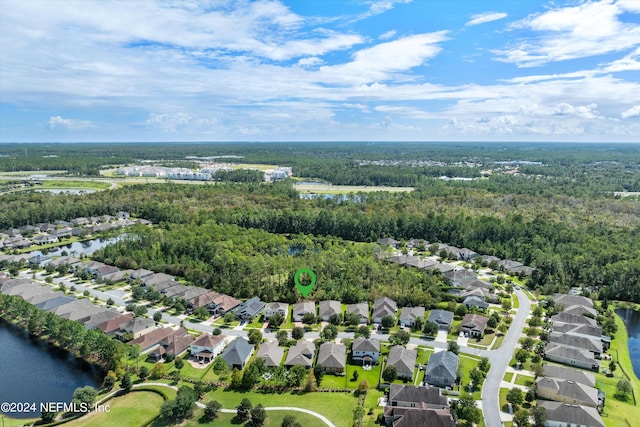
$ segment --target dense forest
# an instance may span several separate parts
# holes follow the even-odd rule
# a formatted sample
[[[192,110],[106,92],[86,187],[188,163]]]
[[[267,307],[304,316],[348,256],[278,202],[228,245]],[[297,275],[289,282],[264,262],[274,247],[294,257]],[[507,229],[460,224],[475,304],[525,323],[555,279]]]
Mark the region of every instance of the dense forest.
[[[362,193],[342,199],[301,199],[290,182],[201,185],[160,184],[128,186],[115,190],[80,196],[59,196],[37,193],[3,195],[0,219],[0,228],[127,210],[158,225],[157,230],[141,231],[137,241],[120,243],[97,255],[123,266],[142,266],[181,275],[196,283],[240,296],[259,295],[290,300],[295,298],[286,282],[296,267],[311,265],[317,271],[327,297],[339,297],[349,301],[384,294],[400,297],[411,294],[412,302],[426,303],[442,298],[438,278],[406,268],[383,264],[374,258],[372,241],[389,236],[399,239],[419,238],[469,248],[481,253],[520,261],[536,269],[529,284],[546,292],[565,291],[571,286],[586,286],[603,297],[640,302],[640,205],[637,200],[590,196],[578,197],[560,194],[537,196],[512,191],[509,182],[496,183],[496,192],[483,188],[464,187],[435,179],[432,185],[419,187],[411,193]],[[543,181],[531,186],[545,187]]]

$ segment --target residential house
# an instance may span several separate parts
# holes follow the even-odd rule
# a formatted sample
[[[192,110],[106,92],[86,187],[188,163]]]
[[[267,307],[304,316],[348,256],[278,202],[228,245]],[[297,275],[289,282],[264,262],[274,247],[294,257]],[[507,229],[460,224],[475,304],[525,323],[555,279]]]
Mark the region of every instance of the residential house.
[[[105,274],[102,278],[106,284],[110,284],[123,282],[127,280],[130,276],[132,270],[128,269],[126,270],[119,270],[110,274],[106,275]]]
[[[123,324],[130,322],[135,317],[130,313],[126,313],[119,316],[115,318],[108,320],[96,325],[95,328],[100,330],[109,336],[114,336],[120,329]]]
[[[25,300],[35,306],[36,305],[49,300],[56,298],[61,297],[65,295],[62,291],[55,291],[49,288],[47,292],[39,293],[36,295],[34,295],[27,297],[22,296]]]
[[[303,302],[297,303],[293,305],[292,313],[292,317],[294,322],[301,322],[304,315],[311,312],[315,317],[316,313],[315,303],[312,301],[305,301]]]
[[[115,334],[118,339],[123,340],[126,334],[132,334],[132,338],[135,339],[144,334],[149,332],[155,328],[155,321],[152,319],[141,317],[136,317],[120,325],[120,329]]]
[[[380,341],[376,339],[372,338],[356,337],[353,342],[351,356],[353,362],[365,366],[370,366],[378,363],[380,355]]]
[[[115,274],[120,272],[119,268],[111,265],[104,265],[96,269],[94,275],[97,280],[103,280],[110,275]]]
[[[213,314],[218,315],[223,315],[230,311],[231,311],[238,307],[242,302],[233,297],[229,296],[225,294],[219,294],[219,296],[214,299],[211,305],[210,311],[213,310]]]
[[[598,391],[596,388],[569,380],[559,378],[547,377],[539,377],[536,381],[536,397],[544,399],[567,403],[595,407],[599,406]]]
[[[566,306],[563,311],[564,312],[569,314],[586,316],[594,318],[597,316],[597,311],[592,307],[584,305],[572,305],[570,306]]]
[[[497,262],[499,269],[503,271],[507,271],[507,272],[519,267],[523,266],[524,265],[520,262],[512,260],[501,260]]]
[[[449,409],[448,398],[442,395],[440,388],[434,387],[415,386],[396,384],[390,384],[387,402],[387,406],[396,407],[416,408],[423,405],[429,409]]]
[[[395,317],[397,309],[397,305],[395,301],[387,297],[383,297],[374,301],[373,311],[372,316],[373,323],[380,324],[383,317],[390,316]]]
[[[86,329],[93,329],[98,325],[106,321],[120,317],[121,313],[114,309],[104,309],[91,315],[87,318],[82,321]]]
[[[187,301],[189,307],[194,308],[205,307],[211,312],[213,312],[213,303],[216,298],[220,296],[219,292],[209,291],[208,292],[198,295],[188,300]]]
[[[248,300],[239,304],[234,310],[234,312],[238,318],[249,321],[259,315],[265,307],[265,302],[261,301],[259,297],[253,297]]]
[[[391,262],[395,263],[399,265],[407,265],[410,259],[410,255],[401,254],[399,255],[393,255],[388,257],[387,259],[390,263]]]
[[[549,377],[565,379],[586,385],[590,387],[595,387],[596,381],[595,374],[589,372],[556,365],[544,364],[543,367],[543,376]]]
[[[449,264],[445,263],[437,262],[430,267],[426,269],[433,270],[437,270],[444,274],[453,270],[454,270],[454,267]]]
[[[441,427],[455,427],[456,423],[448,409],[427,409],[423,403],[418,407],[412,408],[385,406],[384,413],[385,423],[387,427],[414,427],[418,426]]]
[[[596,408],[586,406],[569,404],[560,402],[546,401],[538,401],[537,406],[545,409],[545,415],[546,419],[545,426],[548,427],[606,427],[602,419]]]
[[[141,353],[143,354],[147,353],[159,346],[162,341],[168,337],[174,332],[172,328],[166,327],[168,328],[156,328],[128,342],[129,345],[140,345]]]
[[[57,268],[62,265],[66,265],[70,270],[75,270],[77,267],[82,265],[81,260],[77,258],[69,256],[59,256],[61,257],[54,258],[49,262],[53,267]]]
[[[480,315],[469,313],[462,319],[460,327],[462,332],[466,335],[470,337],[482,337],[486,328],[488,318]]]
[[[164,339],[160,341],[160,345],[150,353],[148,359],[153,362],[161,361],[170,355],[174,357],[179,355],[186,351],[195,340],[192,336],[188,335],[187,331],[183,328],[179,328]]]
[[[50,311],[60,306],[68,304],[71,302],[75,301],[75,298],[68,296],[59,296],[52,298],[34,305],[37,308],[44,311]]]
[[[202,363],[207,363],[213,360],[217,355],[221,353],[224,347],[225,340],[223,335],[218,335],[214,336],[205,332],[195,339],[189,346],[191,356],[198,361]]]
[[[568,347],[554,343],[548,343],[545,349],[544,355],[545,359],[571,366],[598,371],[600,366],[600,362],[594,358],[593,353],[581,348]]]
[[[284,355],[285,350],[283,347],[279,347],[277,341],[269,341],[262,344],[258,350],[256,356],[257,359],[263,359],[266,367],[271,368],[275,367],[279,367]]]
[[[56,236],[51,235],[47,234],[41,234],[43,235],[38,235],[33,238],[32,241],[33,244],[42,245],[54,243],[58,242],[58,237]]]
[[[188,302],[201,295],[203,295],[209,293],[210,291],[204,288],[195,286],[187,286],[188,289],[181,295],[181,298]]]
[[[254,350],[254,345],[250,344],[247,340],[241,337],[238,337],[225,348],[221,355],[231,370],[232,369],[237,369],[242,370],[245,366]]]
[[[55,235],[59,240],[64,238],[68,238],[72,236],[72,228],[68,227],[63,228],[52,231],[51,235],[52,234]]]
[[[582,315],[577,315],[571,314],[564,312],[559,313],[550,317],[551,323],[560,322],[565,323],[580,324],[584,324],[592,326],[597,326],[596,320]]]
[[[457,377],[457,371],[459,360],[458,355],[452,352],[446,351],[440,351],[430,356],[426,367],[424,383],[439,387],[453,387]]]
[[[134,270],[131,274],[130,278],[133,280],[139,280],[143,281],[146,279],[151,278],[154,276],[154,272],[152,271],[140,268],[141,269]],[[166,275],[173,279],[174,277],[172,276]]]
[[[289,368],[300,365],[308,368],[312,366],[313,359],[315,352],[315,346],[312,342],[304,340],[299,340],[294,346],[289,349],[285,362],[285,367]]]
[[[369,307],[367,302],[362,302],[354,304],[347,304],[345,312],[354,313],[358,315],[360,319],[359,323],[363,324],[367,324],[369,320]]]
[[[557,306],[561,306],[565,308],[576,305],[581,305],[587,307],[593,308],[594,307],[592,299],[584,296],[564,294],[556,293],[553,297],[554,304]]]
[[[316,365],[321,365],[327,373],[331,373],[335,374],[344,372],[346,365],[346,346],[343,344],[339,344],[331,342],[325,342],[320,345]]]
[[[78,320],[105,309],[91,303],[88,299],[77,299],[69,303],[62,305],[48,311],[58,316],[72,320]]]
[[[423,239],[412,239],[407,242],[407,248],[409,249],[413,249],[419,247],[417,246],[422,246],[426,249],[429,245],[429,242]]]
[[[463,304],[468,308],[474,307],[478,308],[482,310],[486,310],[489,306],[489,303],[485,301],[484,297],[480,297],[475,295],[471,295],[469,296],[468,296],[464,299]]]
[[[454,313],[446,310],[435,309],[430,312],[428,322],[432,322],[438,324],[439,329],[449,331],[452,321],[453,321]]]
[[[469,284],[477,280],[477,274],[473,270],[462,268],[457,268],[449,271],[443,272],[443,276],[449,280],[453,286],[461,287],[465,287]]]
[[[592,337],[593,338],[601,339],[602,335],[602,327],[598,325],[594,326],[585,324],[574,324],[559,322],[552,322],[552,330],[555,332],[565,333],[571,335]]]
[[[387,360],[387,366],[394,366],[396,369],[398,378],[412,380],[417,358],[417,350],[409,349],[399,345],[395,346],[391,347]]]
[[[288,316],[289,304],[281,302],[272,302],[266,304],[264,310],[264,320],[268,320],[275,314],[280,314],[285,322]]]
[[[319,306],[319,313],[318,315],[321,321],[329,321],[329,318],[333,315],[338,315],[342,313],[342,308],[340,302],[335,300],[327,300],[323,301],[320,301]]]
[[[595,358],[599,358],[603,351],[603,346],[601,340],[598,338],[587,336],[582,336],[572,335],[565,333],[552,331],[549,336],[549,342],[554,344],[583,349],[587,350],[593,354]]]
[[[177,284],[175,285],[170,287],[162,290],[163,291],[159,291],[166,297],[170,298],[174,298],[174,300],[177,298],[182,298],[182,297],[189,289],[189,287],[181,284]]]
[[[377,243],[382,246],[389,246],[395,248],[397,248],[398,243],[400,243],[396,240],[391,238],[382,238],[377,240]]]
[[[424,320],[425,311],[425,307],[403,307],[400,314],[399,319],[401,327],[413,327],[417,319]]]

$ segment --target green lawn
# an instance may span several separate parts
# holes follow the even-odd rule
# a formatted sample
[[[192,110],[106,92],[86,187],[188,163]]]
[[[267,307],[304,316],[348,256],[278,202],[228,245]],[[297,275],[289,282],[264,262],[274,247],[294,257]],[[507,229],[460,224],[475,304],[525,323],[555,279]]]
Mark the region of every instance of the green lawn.
[[[519,308],[519,300],[516,294],[512,294],[513,304],[513,308],[515,309]]]
[[[497,335],[496,339],[493,343],[492,347],[490,348],[493,350],[500,348],[505,338],[505,334],[501,333],[497,333]]]
[[[134,391],[124,396],[114,398],[105,403],[110,409],[110,413],[102,412],[104,413],[94,412],[64,425],[71,427],[91,426],[136,427],[147,425],[157,417],[164,399],[160,394],[150,391]]]
[[[511,381],[513,377],[513,372],[506,372],[503,378],[503,380],[507,382],[511,382]]]
[[[259,402],[265,406],[288,406],[304,408],[320,413],[332,421],[338,427],[350,427],[353,413],[353,409],[357,403],[357,399],[353,393],[292,393],[288,392],[278,393],[261,393],[257,391],[243,392],[239,392],[221,389],[207,393],[202,401],[215,400],[220,402],[224,408],[235,408],[243,398],[249,399],[255,407]]]
[[[521,374],[517,374],[516,377],[514,384],[525,386],[530,386],[534,381],[535,383],[535,378],[533,377]]]
[[[283,419],[287,415],[293,415],[302,426],[316,427],[327,426],[321,420],[311,415],[300,412],[278,411],[267,411],[267,417],[263,426],[268,427],[280,427]],[[205,426],[226,427],[247,426],[251,425],[248,423],[239,424],[234,420],[235,414],[227,413],[219,413],[218,417],[213,421],[206,423],[202,423],[199,421],[203,414],[202,408],[195,411],[193,418],[180,425],[186,427]]]
[[[506,399],[507,394],[509,390],[508,388],[500,388],[499,399],[499,404],[501,411],[506,412],[508,412],[508,403]]]

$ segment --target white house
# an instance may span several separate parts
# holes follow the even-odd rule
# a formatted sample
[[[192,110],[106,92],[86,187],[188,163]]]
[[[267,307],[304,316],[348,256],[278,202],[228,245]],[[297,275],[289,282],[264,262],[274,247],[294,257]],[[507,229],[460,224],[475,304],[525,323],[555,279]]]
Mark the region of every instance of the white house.
[[[288,312],[289,304],[280,302],[274,302],[265,304],[264,313],[264,319],[269,320],[273,315],[277,313],[281,314],[285,322],[288,316]]]
[[[224,348],[224,336],[220,335],[214,336],[208,333],[204,333],[190,344],[190,354],[196,359],[201,362],[209,362],[214,359],[217,355],[221,353]]]

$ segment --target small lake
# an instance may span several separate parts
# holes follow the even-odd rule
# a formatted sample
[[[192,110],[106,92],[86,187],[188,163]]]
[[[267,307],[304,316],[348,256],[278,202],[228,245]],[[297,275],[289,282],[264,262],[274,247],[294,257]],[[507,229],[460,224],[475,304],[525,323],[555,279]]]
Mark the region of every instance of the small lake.
[[[48,255],[53,256],[61,256],[62,251],[66,251],[69,256],[79,257],[80,255],[84,255],[88,256],[92,254],[96,251],[123,238],[125,235],[113,238],[101,239],[96,239],[79,242],[74,242],[70,244],[55,247],[47,250]],[[29,252],[34,255],[43,255],[40,250]]]
[[[94,189],[37,189],[32,191],[41,193],[64,194],[72,195],[89,194],[94,193],[97,191]]]
[[[634,372],[637,378],[640,378],[640,311],[635,311],[631,309],[623,309],[621,308],[614,311],[620,316],[624,322],[628,333],[628,343],[629,351]]]
[[[98,387],[101,382],[101,372],[82,361],[77,359],[67,352],[56,348],[43,341],[30,337],[27,332],[18,327],[0,319],[0,402],[25,402],[36,403],[37,413],[15,413],[5,414],[13,418],[27,418],[40,417],[39,407],[41,402],[70,402],[76,388],[88,385]]]

